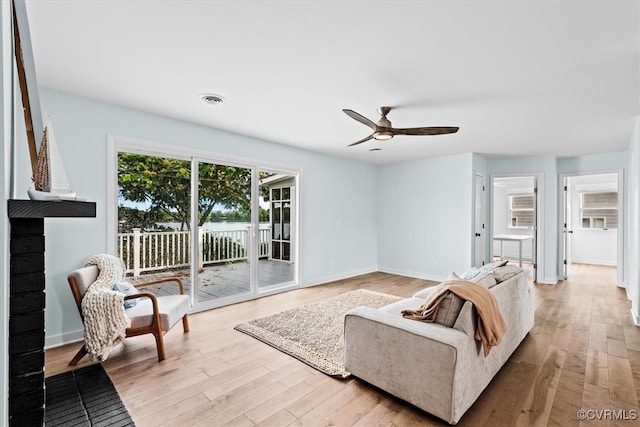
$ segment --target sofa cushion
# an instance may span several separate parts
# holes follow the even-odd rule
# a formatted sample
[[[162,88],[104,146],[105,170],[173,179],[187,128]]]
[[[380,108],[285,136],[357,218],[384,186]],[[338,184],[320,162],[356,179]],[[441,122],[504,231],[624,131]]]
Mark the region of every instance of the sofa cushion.
[[[417,298],[413,297],[414,298],[405,298],[401,300],[395,302],[382,307],[379,309],[393,314],[400,315],[402,310],[409,309],[414,309],[420,306],[425,300],[421,298]]]
[[[472,268],[462,273],[456,275],[461,279],[465,280],[469,280],[476,276],[476,275],[480,273],[480,269],[476,267],[472,267]]]
[[[491,272],[487,271],[488,272],[480,272],[470,279],[465,279],[459,276],[454,272],[452,272],[447,280],[466,280],[483,285],[485,288],[489,288],[493,287],[497,283],[494,277]]]
[[[473,267],[466,271],[462,273],[458,274],[459,278],[466,280],[471,280],[481,273],[486,272],[491,272],[497,268],[505,266],[508,262],[508,260],[502,260],[496,261],[491,263],[485,264],[480,267]]]
[[[496,269],[490,273],[494,276],[496,283],[500,283],[514,276],[524,270],[520,267],[515,265],[506,265]]]
[[[452,327],[456,321],[465,301],[453,293],[449,291],[439,305],[434,322],[448,327]]]
[[[488,263],[483,265],[478,269],[482,272],[490,272],[500,267],[507,265],[508,261],[509,260],[499,260],[501,261],[497,261],[490,263]]]
[[[415,293],[412,297],[413,298],[419,298],[423,301],[433,292],[436,287],[437,286],[430,286]]]
[[[487,272],[482,272],[477,275],[473,278],[471,280],[472,282],[477,283],[483,286],[488,289],[496,285],[497,282],[493,274],[493,272],[489,271],[485,271]]]

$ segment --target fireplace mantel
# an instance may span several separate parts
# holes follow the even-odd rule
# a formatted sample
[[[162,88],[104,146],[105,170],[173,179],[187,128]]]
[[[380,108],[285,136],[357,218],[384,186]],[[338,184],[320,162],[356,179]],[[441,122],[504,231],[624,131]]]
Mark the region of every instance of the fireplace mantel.
[[[54,201],[40,201],[12,199],[8,201],[8,214],[9,218],[44,218],[63,217],[67,218],[78,217],[96,217],[96,206],[95,202],[58,200]]]
[[[11,228],[10,236],[9,331],[9,426],[36,426],[43,425],[45,396],[44,381],[44,340],[45,280],[45,261],[44,218],[88,218],[96,216],[96,204],[92,202],[70,201],[47,201],[15,200],[8,200],[8,213]]]

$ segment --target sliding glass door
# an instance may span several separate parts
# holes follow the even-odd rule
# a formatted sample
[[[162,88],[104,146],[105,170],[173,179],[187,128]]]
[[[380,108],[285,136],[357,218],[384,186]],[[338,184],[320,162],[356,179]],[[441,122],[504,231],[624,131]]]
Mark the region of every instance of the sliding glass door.
[[[233,303],[297,286],[297,220],[298,178],[297,173],[261,168],[252,165],[218,161],[204,157],[162,154],[121,148],[117,150],[117,233],[115,251],[126,263],[129,279],[134,282],[149,280],[158,276],[181,276],[194,307],[199,310]],[[160,287],[153,292],[161,294],[171,292]]]
[[[196,296],[197,303],[208,304],[208,301],[218,299],[233,299],[235,296],[251,292],[251,280],[252,258],[254,243],[253,231],[254,227],[251,208],[252,188],[252,169],[200,161],[197,163],[198,173],[198,215],[196,219],[198,226],[197,237],[199,241],[199,264],[196,272],[198,292]]]
[[[191,288],[191,267],[192,263],[191,238],[191,161],[167,156],[157,156],[125,152],[118,152],[117,157],[117,225],[116,248],[117,255],[125,262],[127,277],[134,282],[146,281],[152,278],[176,275],[182,278],[188,292]],[[164,293],[165,289],[154,289],[159,293]]]

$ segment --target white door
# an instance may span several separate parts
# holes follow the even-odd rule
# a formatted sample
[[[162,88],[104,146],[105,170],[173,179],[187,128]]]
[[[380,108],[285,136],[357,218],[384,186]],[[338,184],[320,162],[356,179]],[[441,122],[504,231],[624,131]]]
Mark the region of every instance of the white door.
[[[562,211],[563,217],[563,241],[562,268],[562,279],[565,280],[568,278],[568,266],[570,262],[570,246],[571,248],[570,235],[572,233],[570,221],[571,221],[568,186],[569,188],[569,177],[564,177],[563,188],[563,207]]]
[[[482,266],[485,262],[485,248],[486,244],[485,229],[485,179],[483,175],[477,174],[475,176],[475,210],[474,214],[475,220],[474,240],[475,256],[475,266]]]

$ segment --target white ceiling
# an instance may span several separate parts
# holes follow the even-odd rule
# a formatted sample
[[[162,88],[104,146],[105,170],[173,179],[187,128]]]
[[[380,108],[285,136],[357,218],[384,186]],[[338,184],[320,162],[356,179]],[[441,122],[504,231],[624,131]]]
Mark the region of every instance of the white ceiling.
[[[118,1],[26,0],[39,85],[271,141],[367,162],[382,164],[418,158],[470,152],[494,155],[547,155],[568,156],[626,150],[640,106],[640,9],[638,1],[209,1],[134,0]],[[370,129],[346,116],[341,109],[350,108],[375,121],[379,105],[395,106],[389,115],[395,127],[460,126],[458,134],[435,136],[398,136],[387,142],[371,141],[352,148],[346,145],[370,134]],[[198,96],[205,91],[224,96],[228,101],[222,106],[205,105]],[[370,152],[376,146],[384,150]]]

